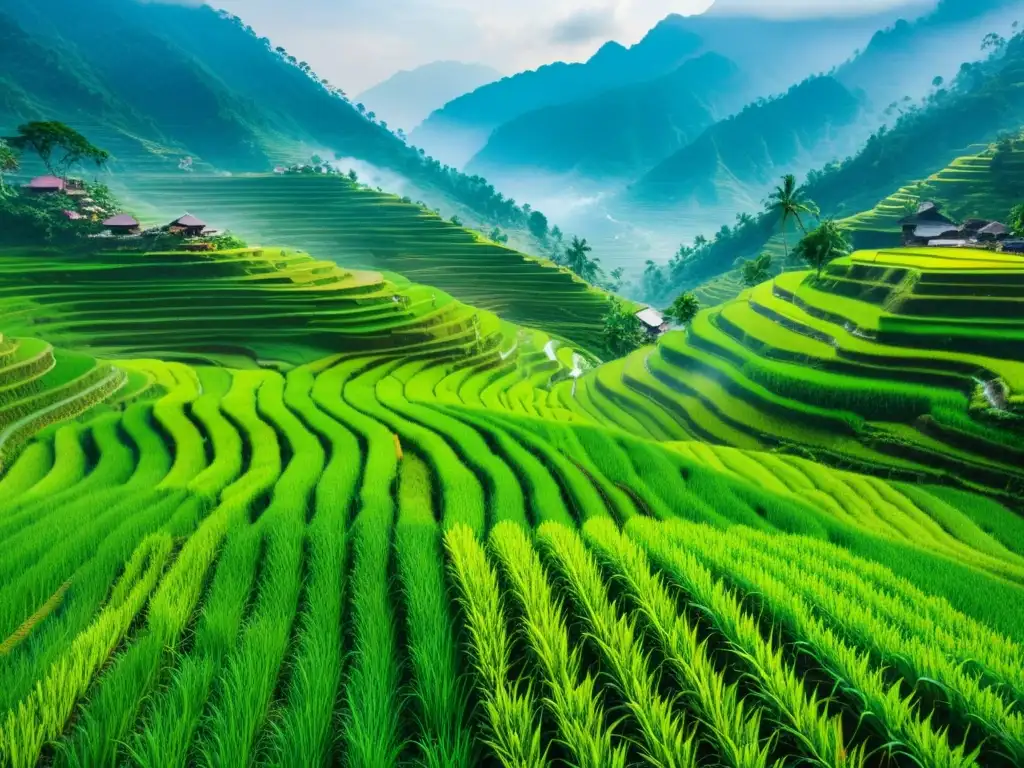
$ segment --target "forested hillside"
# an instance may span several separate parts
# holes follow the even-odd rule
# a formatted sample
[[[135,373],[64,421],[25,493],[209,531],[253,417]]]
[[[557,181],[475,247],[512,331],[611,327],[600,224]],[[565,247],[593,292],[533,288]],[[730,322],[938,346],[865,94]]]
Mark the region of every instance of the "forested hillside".
[[[246,27],[242,20],[209,8],[118,0],[98,0],[86,4],[71,0],[41,0],[31,3],[0,0],[0,33],[5,43],[0,51],[0,134],[10,135],[19,123],[35,119],[57,119],[69,123],[112,153],[111,168],[121,171],[178,172],[178,163],[187,156],[194,171],[268,171],[279,163],[304,162],[314,153],[367,163],[405,178],[434,202],[455,201],[474,210],[480,219],[506,226],[526,226],[523,211],[500,195],[484,179],[467,177],[405,144],[384,125],[367,118],[335,86],[315,76],[309,66]]]
[[[609,90],[590,99],[545,108],[527,113],[504,124],[493,133],[487,144],[471,161],[466,170],[500,178],[500,174],[523,172],[560,173],[575,172],[588,178],[628,177],[646,169],[697,136],[699,132],[735,107],[740,92],[746,90],[742,76],[732,62],[716,54],[709,53],[688,61],[669,74],[641,84]]]
[[[693,141],[648,172],[630,191],[631,198],[637,202],[663,205],[689,203],[713,205],[757,201],[763,188],[783,170],[816,154],[822,154],[842,136],[842,130],[860,117],[860,100],[831,77],[819,77],[805,81],[778,98],[754,103],[732,118],[714,124]]]

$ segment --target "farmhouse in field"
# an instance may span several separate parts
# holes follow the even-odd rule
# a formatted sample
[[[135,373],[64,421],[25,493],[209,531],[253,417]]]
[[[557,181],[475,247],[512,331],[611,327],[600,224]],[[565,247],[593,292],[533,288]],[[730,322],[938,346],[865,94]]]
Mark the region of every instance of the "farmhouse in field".
[[[651,307],[647,307],[634,314],[650,337],[656,338],[669,329],[669,324],[661,313]]]
[[[197,237],[202,235],[207,228],[207,224],[193,215],[187,213],[168,225],[168,231],[173,234],[179,234],[185,237]]]
[[[102,226],[111,233],[117,235],[125,235],[138,234],[140,230],[140,224],[135,218],[127,214],[119,214],[102,221]]]
[[[1011,253],[1020,255],[1024,255],[1024,240],[1007,240],[1002,243],[1002,252]]]
[[[67,187],[66,181],[58,177],[50,175],[33,178],[24,188],[30,192],[37,194],[52,194],[65,191]]]

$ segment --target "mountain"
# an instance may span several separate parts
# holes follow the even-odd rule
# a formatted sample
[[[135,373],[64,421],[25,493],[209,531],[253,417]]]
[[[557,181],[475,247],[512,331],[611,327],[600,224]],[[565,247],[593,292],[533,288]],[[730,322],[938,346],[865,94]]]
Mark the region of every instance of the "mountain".
[[[868,43],[872,35],[898,17],[898,8],[881,14],[835,19],[771,19],[710,13],[688,17],[672,14],[655,26],[640,42],[628,48],[613,42],[607,43],[588,62],[575,64],[559,62],[495,82],[458,98],[433,114],[411,135],[413,141],[444,161],[460,167],[485,146],[489,137],[499,126],[529,112],[547,107],[587,100],[605,91],[644,82],[669,74],[687,60],[712,51],[732,61],[747,79],[755,95],[779,92],[814,73],[830,69]],[[798,57],[781,53],[798,50]]]
[[[742,79],[735,64],[717,54],[709,53],[686,62],[670,74],[635,86],[613,89],[586,100],[536,110],[514,119],[498,128],[485,146],[467,166],[467,172],[480,173],[499,179],[503,173],[525,172],[573,173],[591,177],[627,177],[651,166],[690,140],[727,111],[742,89]]]
[[[976,60],[982,56],[980,44],[985,35],[993,32],[1005,35],[1011,31],[1011,26],[1018,18],[1024,19],[1021,0],[941,0],[931,12],[915,20],[901,19],[895,24],[877,32],[863,52],[837,70],[836,77],[848,87],[865,91],[881,107],[907,96],[916,99],[932,91],[934,78],[952,79],[964,61]]]
[[[842,129],[857,120],[861,113],[861,101],[832,77],[816,77],[795,86],[779,98],[754,103],[732,118],[714,124],[692,142],[652,169],[633,186],[629,194],[634,201],[645,203],[719,205],[727,201],[733,204],[759,200],[763,189],[781,173],[813,155],[828,152],[826,148]]]
[[[391,186],[441,207],[467,206],[480,224],[525,228],[523,211],[502,198],[484,179],[465,177],[409,146],[384,127],[362,115],[335,87],[315,75],[307,65],[253,32],[240,18],[206,7],[137,2],[133,0],[98,0],[85,4],[72,0],[40,0],[32,3],[0,0],[0,135],[7,135],[26,120],[53,119],[65,121],[113,154],[111,168],[116,172],[178,173],[181,157],[191,157],[195,171],[233,173],[271,170],[275,165],[307,161],[313,153],[360,169],[363,176],[392,178]]]
[[[453,61],[438,61],[409,70],[400,71],[386,80],[358,95],[355,100],[374,112],[393,127],[411,131],[434,111],[455,98],[501,78],[501,73],[489,66]]]

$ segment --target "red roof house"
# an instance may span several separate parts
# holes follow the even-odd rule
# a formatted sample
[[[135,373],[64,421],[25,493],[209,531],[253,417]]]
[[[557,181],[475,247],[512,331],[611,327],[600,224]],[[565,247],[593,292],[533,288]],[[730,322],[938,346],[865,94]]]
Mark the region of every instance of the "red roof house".
[[[103,226],[114,234],[131,234],[137,232],[140,227],[139,222],[133,217],[127,214],[119,214],[107,219],[102,222]]]
[[[52,193],[64,191],[67,186],[64,180],[55,176],[49,175],[34,178],[26,185],[26,189],[32,192],[43,193]]]

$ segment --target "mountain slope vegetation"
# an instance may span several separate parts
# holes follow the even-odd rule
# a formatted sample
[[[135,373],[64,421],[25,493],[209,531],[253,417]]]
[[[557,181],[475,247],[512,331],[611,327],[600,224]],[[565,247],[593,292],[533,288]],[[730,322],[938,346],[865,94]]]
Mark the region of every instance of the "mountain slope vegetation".
[[[487,144],[469,163],[467,171],[481,173],[500,180],[503,174],[530,172],[562,174],[571,172],[587,178],[630,177],[656,163],[692,139],[704,128],[729,111],[744,88],[736,65],[716,54],[705,54],[686,62],[670,74],[638,85],[610,90],[592,98],[529,112],[502,125],[490,137]]]
[[[841,138],[841,130],[856,121],[861,113],[861,101],[830,76],[806,80],[778,98],[750,105],[735,116],[711,126],[693,141],[656,166],[641,178],[630,191],[632,199],[644,203],[677,204],[682,202],[713,205],[721,204],[726,197],[732,203],[757,201],[760,191],[783,170],[822,154],[832,141]]]

